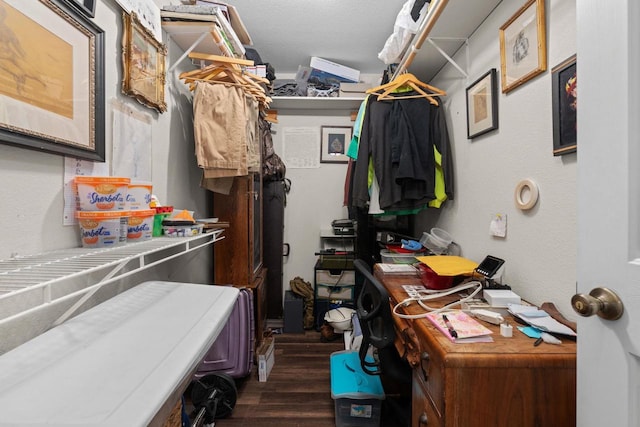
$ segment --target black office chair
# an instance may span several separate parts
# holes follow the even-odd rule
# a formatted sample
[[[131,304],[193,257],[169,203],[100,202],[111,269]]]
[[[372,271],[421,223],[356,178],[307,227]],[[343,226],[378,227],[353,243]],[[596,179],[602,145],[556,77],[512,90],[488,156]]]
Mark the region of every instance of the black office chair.
[[[373,275],[370,267],[364,260],[356,259],[353,263],[357,273],[363,276],[363,281],[356,305],[356,311],[362,334],[362,340],[359,351],[359,357],[363,371],[371,375],[380,375],[386,392],[390,388],[398,390],[401,398],[399,403],[391,400],[388,402],[394,405],[391,409],[403,418],[403,425],[408,425],[410,420],[411,368],[407,361],[399,355],[394,343],[396,336],[389,300],[389,294],[381,283]],[[370,345],[376,349],[377,357],[372,361],[366,358]],[[409,402],[405,401],[408,394]]]

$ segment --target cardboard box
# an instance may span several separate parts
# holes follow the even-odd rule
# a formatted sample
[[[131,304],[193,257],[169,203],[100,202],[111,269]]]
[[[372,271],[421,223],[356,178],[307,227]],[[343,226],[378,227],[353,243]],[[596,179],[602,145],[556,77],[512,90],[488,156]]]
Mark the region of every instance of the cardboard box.
[[[310,66],[312,68],[336,76],[344,81],[357,83],[359,81],[360,71],[352,68],[347,67],[319,57],[311,57]]]
[[[372,85],[368,83],[351,83],[344,82],[340,84],[339,97],[345,97],[360,98],[364,99],[366,96],[366,91],[372,88]]]
[[[266,382],[275,362],[274,345],[274,337],[268,337],[267,339],[266,337],[258,350],[258,376],[259,382]]]

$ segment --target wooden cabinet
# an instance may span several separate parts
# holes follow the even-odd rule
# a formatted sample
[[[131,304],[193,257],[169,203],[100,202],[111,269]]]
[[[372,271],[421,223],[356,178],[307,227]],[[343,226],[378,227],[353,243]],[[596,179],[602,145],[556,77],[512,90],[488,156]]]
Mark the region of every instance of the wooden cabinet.
[[[254,290],[256,329],[256,341],[259,345],[266,322],[266,272],[263,266],[262,249],[262,181],[260,173],[251,173],[246,176],[235,177],[229,195],[214,193],[213,200],[213,213],[222,222],[229,222],[229,227],[225,229],[224,237],[214,248],[214,281],[218,284],[231,284],[237,287],[248,287]]]
[[[514,328],[513,338],[501,337],[498,326],[485,323],[493,332],[494,343],[453,344],[425,318],[395,323],[399,338],[406,337],[408,327],[414,331],[418,348],[406,348],[407,352],[418,356],[413,358],[412,427],[501,427],[576,426],[576,344],[566,338],[561,345],[542,344],[536,347],[533,340]],[[392,301],[403,301],[407,296],[401,285],[420,284],[420,279],[408,276],[394,276],[384,275],[376,268],[376,273],[390,293]],[[447,299],[429,301],[429,305],[434,307],[457,298],[454,294]],[[406,308],[413,315],[422,311],[416,303]],[[408,341],[404,338],[400,343],[405,346]]]

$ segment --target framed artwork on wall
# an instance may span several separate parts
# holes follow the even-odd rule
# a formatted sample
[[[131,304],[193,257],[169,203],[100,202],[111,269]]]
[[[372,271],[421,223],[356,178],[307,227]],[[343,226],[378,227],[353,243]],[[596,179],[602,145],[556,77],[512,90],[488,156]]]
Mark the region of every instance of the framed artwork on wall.
[[[142,25],[135,13],[129,14],[123,11],[123,34],[122,45],[123,71],[122,92],[127,95],[132,96],[145,106],[155,109],[162,114],[167,108],[165,101],[165,64],[167,52],[166,46],[156,40],[151,32]]]
[[[576,55],[574,55],[552,68],[552,96],[553,118],[553,155],[556,156],[577,152],[577,70]]]
[[[502,92],[506,93],[520,86],[534,77],[544,72],[547,66],[546,55],[546,40],[544,0],[528,0],[499,30],[501,65],[501,72]]]
[[[0,25],[3,31],[2,40],[13,40],[0,59],[0,104],[2,112],[0,116],[0,142],[51,153],[91,160],[105,161],[105,109],[104,32],[91,21],[66,7],[60,0],[25,1],[21,0],[0,0]]]
[[[79,11],[85,15],[92,18],[95,16],[95,12],[96,0],[63,0],[73,8]]]
[[[351,136],[352,128],[347,126],[321,126],[321,163],[348,163],[348,157],[346,154],[347,147],[351,140]]]
[[[467,138],[472,139],[498,128],[498,109],[497,86],[497,74],[496,69],[491,69],[473,83],[466,89],[467,115]]]

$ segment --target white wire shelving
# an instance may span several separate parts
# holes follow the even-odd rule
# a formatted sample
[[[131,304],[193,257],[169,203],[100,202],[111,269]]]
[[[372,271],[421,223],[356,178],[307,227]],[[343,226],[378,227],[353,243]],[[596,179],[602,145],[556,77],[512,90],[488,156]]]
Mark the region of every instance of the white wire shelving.
[[[0,261],[0,322],[26,312],[51,303],[57,300],[91,292],[92,288],[96,288],[108,284],[190,252],[202,248],[222,239],[222,228],[214,231],[195,236],[178,238],[160,237],[146,241],[126,244],[108,248],[73,248],[26,256],[20,256]]]

